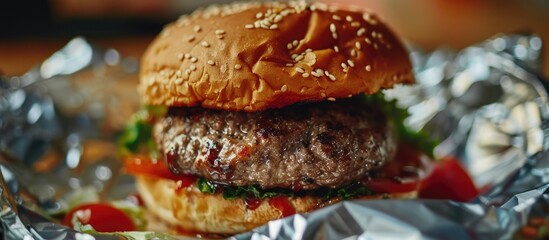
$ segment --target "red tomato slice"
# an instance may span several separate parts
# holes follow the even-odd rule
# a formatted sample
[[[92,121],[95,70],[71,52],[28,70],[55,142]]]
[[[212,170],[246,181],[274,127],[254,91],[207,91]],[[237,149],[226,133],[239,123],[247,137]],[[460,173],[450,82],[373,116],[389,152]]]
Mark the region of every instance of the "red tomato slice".
[[[430,176],[422,182],[421,190],[419,196],[420,198],[441,199],[447,199],[464,202],[472,200],[478,195],[478,191],[468,174],[454,157],[445,157],[437,164],[436,164]]]
[[[72,209],[65,215],[62,223],[72,228],[73,227],[72,222],[73,216],[77,217],[83,225],[90,224],[96,231],[101,232],[131,231],[136,231],[135,223],[122,211],[108,204],[100,203],[95,204],[85,204]]]
[[[180,186],[183,187],[189,186],[196,182],[196,177],[192,175],[177,175],[172,173],[168,168],[164,161],[158,160],[153,160],[145,157],[139,156],[134,156],[127,158],[124,162],[124,167],[125,171],[131,174],[140,175],[147,175],[174,180],[177,181],[181,181]]]

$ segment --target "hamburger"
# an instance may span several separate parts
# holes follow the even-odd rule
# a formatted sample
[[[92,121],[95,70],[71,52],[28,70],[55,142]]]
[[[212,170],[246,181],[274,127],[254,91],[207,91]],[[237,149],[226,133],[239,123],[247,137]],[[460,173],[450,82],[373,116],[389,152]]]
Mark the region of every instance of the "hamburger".
[[[373,14],[316,3],[292,2],[240,3],[211,7],[183,16],[167,26],[148,48],[142,59],[139,91],[146,107],[135,115],[120,141],[126,156],[125,170],[136,176],[137,189],[145,205],[152,213],[172,227],[187,232],[233,234],[249,230],[272,220],[298,213],[309,212],[346,199],[411,198],[416,197],[418,183],[405,181],[420,171],[422,154],[405,144],[401,114],[394,114],[394,103],[387,102],[379,92],[396,84],[414,83],[410,62],[406,51],[397,37]]]

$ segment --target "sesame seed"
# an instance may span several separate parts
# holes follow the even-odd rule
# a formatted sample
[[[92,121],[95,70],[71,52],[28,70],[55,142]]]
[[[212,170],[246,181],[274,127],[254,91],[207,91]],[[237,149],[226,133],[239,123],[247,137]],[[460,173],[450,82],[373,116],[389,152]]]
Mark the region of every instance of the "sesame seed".
[[[341,63],[341,67],[344,69],[346,69],[348,67],[345,63]]]
[[[303,68],[299,67],[296,67],[296,71],[300,73],[304,73],[305,72]]]
[[[365,13],[363,14],[363,18],[365,21],[369,21],[371,18],[371,17],[369,13]]]
[[[336,28],[335,24],[331,23],[330,26],[330,30],[332,33],[336,33]]]
[[[222,35],[216,35],[216,39],[217,38],[221,40],[224,39],[224,36]]]
[[[193,71],[195,71],[197,69],[195,65],[193,64],[190,65],[190,70]]]
[[[196,63],[197,62],[197,58],[195,57],[193,57],[189,60],[193,63]]]
[[[321,97],[325,98],[326,96],[326,94],[325,93],[321,93]]]
[[[282,93],[283,92],[286,92],[288,89],[287,85],[283,85],[281,88]]]
[[[276,24],[271,25],[269,28],[272,29],[278,29],[278,25]]]
[[[299,41],[298,40],[294,40],[292,43],[292,44],[294,47],[298,45],[299,43]]]
[[[208,47],[210,46],[208,42],[206,41],[202,41],[201,44],[202,46],[207,48]]]
[[[276,15],[274,19],[272,20],[276,23],[277,23],[281,21],[283,17],[281,16],[283,15]]]
[[[342,70],[345,74],[346,73],[348,72],[348,68],[346,68]]]
[[[378,44],[376,43],[374,43],[374,48],[377,49],[378,49]]]
[[[357,53],[356,54],[356,49],[352,49],[350,53],[352,57],[356,57]]]
[[[315,77],[317,77],[317,78],[321,76],[320,74],[314,71],[313,72],[312,70],[310,74]]]
[[[299,55],[297,54],[292,54],[291,57],[294,61],[297,57]]]
[[[333,15],[332,18],[333,20],[340,21],[341,19],[342,18],[337,15]]]
[[[260,22],[258,21],[254,22],[252,29],[254,26],[256,28],[260,28],[261,26]]]
[[[261,19],[263,17],[263,13],[260,12],[256,14],[256,18],[259,19]]]
[[[339,47],[338,46],[334,46],[334,48],[335,52],[339,52]]]
[[[192,35],[187,38],[188,42],[191,42],[195,40],[195,36]]]
[[[197,25],[195,26],[194,26],[193,30],[196,32],[200,32],[201,31],[201,27]]]
[[[310,76],[310,74],[308,73],[303,73],[302,76],[304,78],[306,78]]]
[[[324,70],[324,74],[327,76],[331,75],[330,74],[327,70]]]
[[[350,98],[354,95],[350,94],[346,97]]]
[[[190,59],[191,57],[191,55],[187,53],[185,54],[184,55],[185,60],[186,59]]]
[[[357,49],[361,49],[361,43],[357,41],[356,43],[355,41],[355,46]]]
[[[182,53],[178,53],[180,54],[177,54],[177,58],[180,60],[183,60],[184,56]]]
[[[287,47],[290,51],[293,47],[294,46],[290,43],[289,44],[288,42]]]
[[[363,35],[366,31],[365,28],[360,28],[357,32],[357,36],[359,37]]]
[[[356,21],[355,21],[351,23],[351,26],[354,27],[359,27],[360,25],[360,23]]]
[[[286,66],[288,67],[292,67],[294,65],[291,63],[287,63]]]
[[[245,27],[247,29],[253,29],[254,27],[254,25],[250,24],[246,24]]]
[[[370,39],[366,37],[364,41],[368,44],[371,45],[371,43],[372,43]]]
[[[355,65],[353,61],[349,59],[350,60],[347,60],[348,65],[351,67],[355,67]]]
[[[225,31],[221,29],[219,29],[215,31],[215,34],[220,35],[225,34]]]
[[[334,75],[328,75],[329,79],[333,81],[336,81],[336,79]]]
[[[346,20],[349,22],[352,22],[353,20],[351,16],[346,16]]]
[[[175,79],[174,83],[178,85],[182,83],[183,81],[183,80],[180,75],[179,77]]]
[[[213,66],[215,64],[213,60],[208,60],[207,62],[208,64]]]
[[[177,70],[176,73],[176,75],[179,79],[182,75],[182,71],[181,70]]]
[[[370,65],[366,65],[365,68],[366,71],[370,72],[371,70],[371,66]]]
[[[312,52],[312,49],[309,48],[304,51],[307,53]]]
[[[243,67],[239,64],[235,64],[234,68],[238,70],[239,70]]]
[[[338,37],[337,33],[332,33],[332,37],[335,39],[339,38]]]
[[[324,73],[322,69],[316,69],[315,72],[320,76],[324,76]]]
[[[185,69],[185,70],[184,74],[188,76],[189,74],[190,76],[191,70],[189,69]]]
[[[304,56],[302,55],[298,55],[295,59],[295,61],[300,61],[304,59]]]
[[[332,97],[328,97],[330,98],[327,98],[327,100],[332,101],[336,101],[336,99]]]

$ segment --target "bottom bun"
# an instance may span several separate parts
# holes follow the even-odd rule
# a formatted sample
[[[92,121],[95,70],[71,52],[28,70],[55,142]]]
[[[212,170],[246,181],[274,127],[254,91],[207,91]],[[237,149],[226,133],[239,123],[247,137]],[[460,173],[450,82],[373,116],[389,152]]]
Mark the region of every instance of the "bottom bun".
[[[249,209],[243,199],[224,199],[222,194],[201,193],[194,185],[184,188],[179,187],[176,181],[157,177],[141,175],[137,177],[137,189],[147,208],[151,213],[164,221],[172,227],[187,232],[191,232],[215,234],[235,234],[247,231],[264,224],[271,220],[284,217],[282,211],[270,204],[268,200],[263,200],[256,209]],[[296,213],[305,213],[338,202],[339,199],[325,200],[318,197],[305,196],[301,197],[288,197],[289,204],[294,208]],[[401,198],[417,198],[417,191],[404,193],[388,194],[382,194],[363,197],[360,199]]]

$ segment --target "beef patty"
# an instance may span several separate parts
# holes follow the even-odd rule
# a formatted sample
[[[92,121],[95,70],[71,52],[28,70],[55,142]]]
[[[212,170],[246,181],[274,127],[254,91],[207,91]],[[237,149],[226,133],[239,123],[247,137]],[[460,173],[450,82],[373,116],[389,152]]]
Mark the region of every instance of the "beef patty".
[[[282,108],[250,113],[244,112],[212,110],[197,107],[191,108],[171,108],[166,116],[155,123],[153,136],[161,153],[165,154],[168,165],[173,173],[180,174],[191,174],[201,176],[207,179],[225,184],[241,186],[246,185],[259,185],[263,188],[272,188],[277,187],[308,190],[324,187],[336,188],[348,183],[363,179],[372,171],[377,169],[394,156],[397,144],[393,128],[381,111],[357,98],[332,102],[304,103]]]

